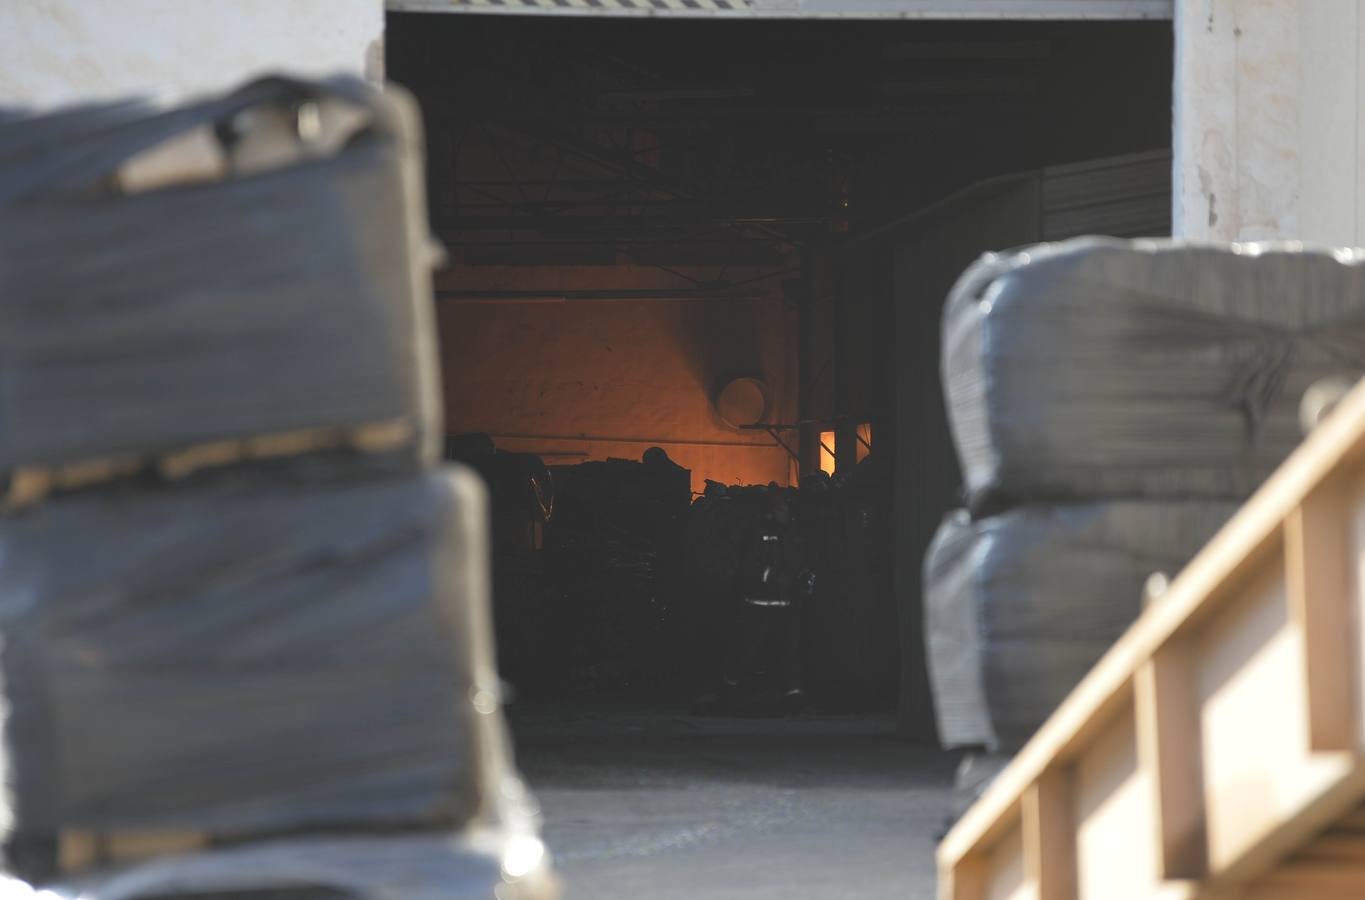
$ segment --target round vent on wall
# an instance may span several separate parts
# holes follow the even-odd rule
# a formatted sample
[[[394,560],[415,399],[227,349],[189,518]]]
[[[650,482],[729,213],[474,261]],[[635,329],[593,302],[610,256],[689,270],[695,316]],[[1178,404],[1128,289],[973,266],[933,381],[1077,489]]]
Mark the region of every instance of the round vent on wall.
[[[769,410],[769,395],[767,386],[762,380],[750,377],[742,377],[730,381],[719,391],[715,404],[718,415],[729,426],[737,429],[762,423],[766,420]]]

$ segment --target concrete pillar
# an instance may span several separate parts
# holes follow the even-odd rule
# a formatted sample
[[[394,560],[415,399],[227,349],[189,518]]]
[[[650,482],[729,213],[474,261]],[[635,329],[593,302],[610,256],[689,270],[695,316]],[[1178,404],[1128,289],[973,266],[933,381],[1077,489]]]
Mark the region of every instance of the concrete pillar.
[[[0,4],[0,106],[46,107],[76,102],[140,95],[171,101],[185,96],[221,90],[268,71],[316,75],[344,72],[381,79],[383,70],[384,0],[63,0],[26,0]]]
[[[1365,197],[1361,80],[1365,30],[1362,0],[1176,0],[1175,147],[1175,234],[1182,237],[1217,240],[1296,239],[1320,243],[1354,245],[1365,239],[1361,200]]]

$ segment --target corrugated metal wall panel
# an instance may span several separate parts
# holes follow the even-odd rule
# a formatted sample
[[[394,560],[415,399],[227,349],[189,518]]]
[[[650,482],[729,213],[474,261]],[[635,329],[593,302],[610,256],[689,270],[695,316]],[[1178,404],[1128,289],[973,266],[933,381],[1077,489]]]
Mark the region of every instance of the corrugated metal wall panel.
[[[708,17],[825,18],[1002,19],[1028,20],[1033,19],[1075,20],[1090,19],[1173,19],[1173,0],[386,0],[387,9],[394,12],[500,13],[566,15]]]
[[[1073,209],[1045,215],[1043,225],[1043,240],[1052,241],[1087,235],[1104,235],[1116,237],[1153,237],[1169,235],[1171,230],[1171,206],[1169,194],[1162,198],[1140,198]]]
[[[1044,240],[1056,240],[1082,235],[1097,234],[1125,237],[1169,235],[1171,229],[1172,155],[1167,149],[1043,169],[1042,175],[1042,227]]]

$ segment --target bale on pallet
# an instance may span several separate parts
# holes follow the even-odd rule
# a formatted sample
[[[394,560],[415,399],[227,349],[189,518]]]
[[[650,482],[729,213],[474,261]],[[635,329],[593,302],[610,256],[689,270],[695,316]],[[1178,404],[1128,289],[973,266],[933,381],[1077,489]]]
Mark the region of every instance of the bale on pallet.
[[[162,112],[127,103],[6,119],[0,128],[0,479],[24,468],[122,471],[178,452],[228,461],[322,446],[364,445],[356,429],[385,428],[382,448],[411,466],[437,459],[439,396],[429,280],[430,251],[423,196],[420,128],[412,102],[346,78],[317,84],[267,78],[234,93]]]
[[[146,490],[120,485],[58,499],[0,522],[0,662],[7,715],[3,725],[10,809],[15,834],[186,830],[231,837],[317,828],[451,827],[496,810],[507,780],[489,635],[484,491],[470,472],[456,471],[326,485],[270,481],[249,470],[206,476],[183,486]]]
[[[1299,444],[1298,407],[1305,389],[1323,377],[1365,374],[1365,256],[1356,251],[1305,250],[1297,245],[1234,245],[1227,247],[1152,240],[1130,242],[1089,238],[986,256],[965,272],[950,295],[943,321],[943,377],[952,432],[965,477],[969,505],[979,514],[1016,503],[1082,500],[1110,497],[1197,497],[1243,499]]]
[[[1020,747],[1140,612],[1143,584],[1154,571],[1177,572],[1237,509],[1235,503],[1122,501],[1078,505],[1025,507],[974,522],[963,510],[946,517],[925,559],[925,622],[929,667],[940,739],[946,747],[985,747],[1010,752]]]

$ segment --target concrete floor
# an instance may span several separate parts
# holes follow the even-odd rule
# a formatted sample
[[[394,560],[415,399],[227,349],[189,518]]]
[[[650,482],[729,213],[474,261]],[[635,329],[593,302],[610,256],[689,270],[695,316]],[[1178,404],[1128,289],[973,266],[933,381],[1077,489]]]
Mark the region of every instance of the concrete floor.
[[[936,835],[947,814],[953,762],[947,755],[897,740],[890,719],[805,716],[778,720],[729,720],[626,710],[512,709],[519,762],[544,809],[546,838],[566,885],[566,900],[854,900],[895,897],[901,900],[931,900],[935,895],[932,853]]]

